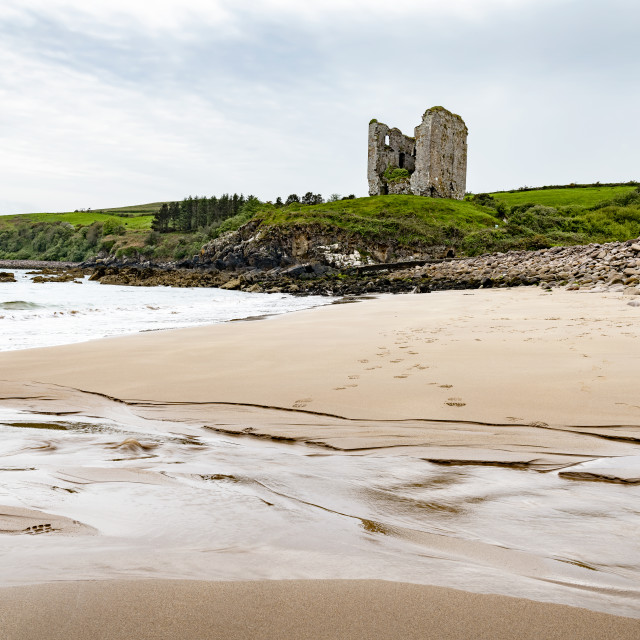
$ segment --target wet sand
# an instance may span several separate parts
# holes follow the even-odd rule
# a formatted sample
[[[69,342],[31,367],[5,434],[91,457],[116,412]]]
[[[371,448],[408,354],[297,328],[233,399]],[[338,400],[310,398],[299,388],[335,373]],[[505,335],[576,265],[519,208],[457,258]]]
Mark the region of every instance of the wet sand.
[[[142,334],[69,346],[0,353],[0,406],[26,412],[20,428],[0,470],[15,480],[19,506],[33,510],[28,527],[50,524],[44,506],[77,524],[75,560],[54,531],[46,548],[19,543],[16,559],[5,564],[12,585],[52,581],[42,563],[47,554],[69,572],[65,579],[144,577],[205,579],[390,577],[395,583],[312,581],[296,584],[271,580],[232,587],[225,583],[78,583],[11,588],[1,598],[23,613],[28,602],[59,602],[83,592],[90,621],[102,619],[91,603],[103,597],[113,613],[135,588],[146,607],[161,609],[169,591],[178,587],[192,637],[360,637],[354,629],[373,620],[389,625],[379,637],[425,637],[423,625],[432,625],[442,637],[638,637],[637,621],[592,617],[600,614],[519,599],[516,608],[503,611],[504,598],[399,584],[404,580],[563,602],[640,618],[640,557],[636,548],[637,504],[640,475],[640,404],[636,398],[640,367],[640,310],[618,293],[553,291],[523,288],[386,297],[249,322]],[[200,588],[216,601],[250,610],[256,600],[265,603],[255,636],[232,626],[222,635],[198,636],[208,613],[189,604]],[[143,528],[136,529],[133,513],[153,504],[146,517],[159,520],[148,536],[164,553],[154,575]],[[220,530],[208,544],[202,505],[222,496]],[[391,602],[405,628],[388,614],[368,616],[356,604],[378,598]],[[233,450],[260,461],[257,472],[211,456]],[[122,430],[114,437],[75,426],[59,426],[64,417]],[[110,522],[101,515],[105,504],[115,511],[131,499],[131,511]],[[186,530],[169,527],[182,500]],[[262,531],[266,547],[246,537],[246,531]],[[332,601],[336,587],[355,590]],[[236,598],[224,594],[233,588],[248,590]],[[21,530],[12,511],[14,533],[42,533]],[[35,450],[43,463],[29,469]],[[94,545],[103,535],[108,542],[102,551]],[[263,471],[276,464],[277,473],[265,478]],[[436,604],[422,610],[415,598]],[[184,556],[180,540],[193,551]],[[390,594],[383,589],[415,591]],[[311,609],[299,599],[312,598]],[[328,467],[310,466],[325,459]]]
[[[250,638],[265,640],[400,638],[408,640],[465,640],[469,638],[492,640],[565,640],[569,638],[584,640],[633,640],[640,634],[640,621],[558,605],[409,584],[375,581],[191,582],[187,581],[119,582],[53,584],[0,590],[0,622],[5,640],[28,640],[43,637],[53,640],[76,640],[169,639],[194,640],[215,639],[238,640]]]

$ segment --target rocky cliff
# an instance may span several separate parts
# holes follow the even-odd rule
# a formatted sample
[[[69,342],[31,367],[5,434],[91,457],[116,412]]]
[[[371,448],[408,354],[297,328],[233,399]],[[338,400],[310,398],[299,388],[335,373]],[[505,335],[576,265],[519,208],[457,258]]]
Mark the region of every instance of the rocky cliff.
[[[263,226],[258,219],[241,227],[238,231],[230,232],[205,245],[194,261],[193,266],[210,266],[220,270],[266,270],[287,268],[295,265],[310,264],[321,274],[331,267],[340,269],[372,264],[441,257],[446,249],[441,246],[423,246],[403,247],[386,242],[378,242],[338,228],[326,229],[317,225]]]

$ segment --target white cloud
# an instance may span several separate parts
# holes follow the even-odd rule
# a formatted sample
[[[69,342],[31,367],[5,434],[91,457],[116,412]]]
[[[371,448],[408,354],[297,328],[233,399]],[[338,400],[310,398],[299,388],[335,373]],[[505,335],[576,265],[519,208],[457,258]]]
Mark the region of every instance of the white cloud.
[[[202,195],[230,191],[266,190],[263,167],[273,171],[282,166],[282,175],[294,170],[276,156],[301,158],[303,140],[281,136],[282,130],[261,121],[252,121],[229,93],[228,100],[215,101],[188,91],[177,93],[150,90],[130,84],[111,84],[92,74],[4,50],[3,57],[7,63],[0,68],[0,102],[3,106],[0,140],[4,153],[0,157],[0,172],[3,176],[5,213],[19,212],[15,208],[31,201],[29,208],[53,210],[122,205],[151,199],[180,198],[189,193]],[[271,97],[265,95],[260,101],[260,110],[266,109]],[[222,84],[217,88],[224,93],[233,89]],[[281,110],[278,104],[271,104],[270,111]],[[46,205],[37,203],[44,197],[35,194],[45,194]]]
[[[234,191],[270,198],[308,191],[366,194],[366,123],[374,116],[409,133],[426,107],[439,103],[463,115],[470,129],[469,186],[473,191],[551,182],[629,179],[634,168],[633,149],[640,145],[640,132],[628,126],[638,108],[639,89],[629,79],[639,53],[629,14],[615,10],[617,0],[603,8],[596,2],[580,3],[581,12],[568,11],[575,0],[413,1],[363,0],[296,2],[289,0],[190,2],[162,1],[153,6],[133,0],[88,3],[68,0],[0,0],[0,168],[3,178],[0,212],[106,206]],[[607,114],[607,129],[593,127]]]
[[[230,26],[244,15],[261,16],[276,20],[297,18],[306,21],[324,20],[328,18],[336,20],[349,20],[356,16],[364,20],[404,17],[408,19],[433,16],[452,15],[467,19],[475,19],[499,11],[516,10],[525,6],[564,2],[570,0],[446,0],[399,0],[394,2],[387,0],[157,0],[152,3],[144,0],[23,0],[4,0],[0,10],[0,17],[35,14],[63,20],[71,24],[98,22],[114,27],[121,27],[133,22],[150,29],[181,30],[190,24]]]

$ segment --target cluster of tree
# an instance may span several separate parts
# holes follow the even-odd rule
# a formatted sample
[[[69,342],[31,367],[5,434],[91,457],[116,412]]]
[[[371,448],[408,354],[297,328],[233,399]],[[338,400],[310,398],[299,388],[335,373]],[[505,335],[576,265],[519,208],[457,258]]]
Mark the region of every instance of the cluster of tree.
[[[283,203],[282,197],[276,197],[275,206],[280,207],[287,206],[294,203],[299,203],[303,205],[315,205],[324,203],[325,201],[321,194],[313,194],[312,192],[308,192],[300,198],[297,194],[290,194]],[[355,199],[355,195],[351,194],[351,195],[342,197],[338,194],[331,194],[328,200],[330,202],[341,200]]]
[[[246,204],[251,201],[256,200],[254,196],[233,195],[225,194],[219,197],[188,197],[179,202],[164,203],[155,215],[152,224],[152,229],[160,233],[164,233],[176,231],[181,232],[190,232],[219,226],[225,220],[238,215]]]

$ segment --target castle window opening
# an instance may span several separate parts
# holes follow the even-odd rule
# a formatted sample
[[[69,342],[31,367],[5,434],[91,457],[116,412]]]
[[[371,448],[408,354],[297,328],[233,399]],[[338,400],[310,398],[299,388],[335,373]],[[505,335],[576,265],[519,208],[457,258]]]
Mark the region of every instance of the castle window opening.
[[[401,152],[399,154],[398,164],[399,168],[404,168],[405,158],[405,153]]]
[[[389,135],[386,135],[385,138],[385,145],[389,145],[390,139],[389,140]]]

